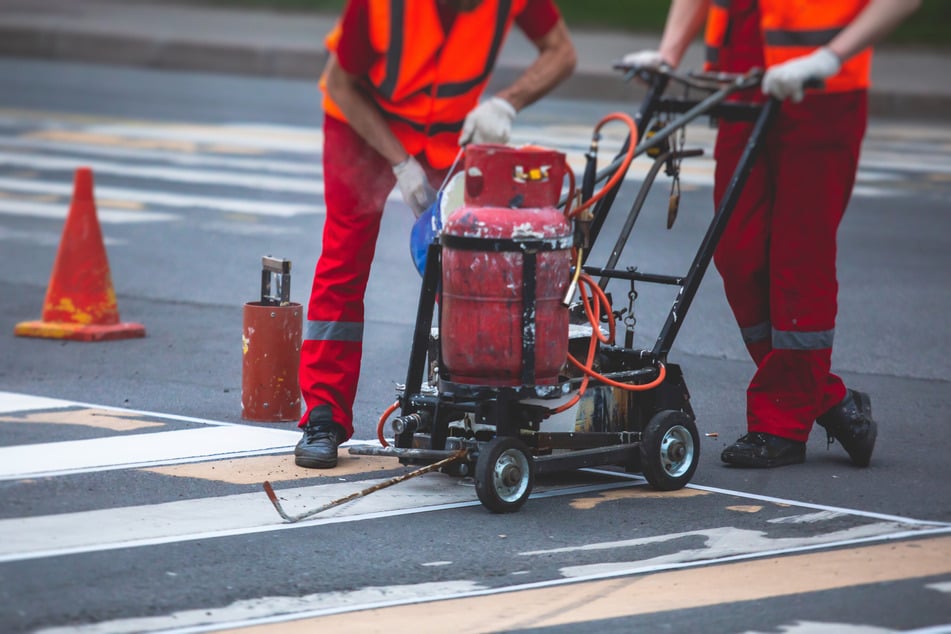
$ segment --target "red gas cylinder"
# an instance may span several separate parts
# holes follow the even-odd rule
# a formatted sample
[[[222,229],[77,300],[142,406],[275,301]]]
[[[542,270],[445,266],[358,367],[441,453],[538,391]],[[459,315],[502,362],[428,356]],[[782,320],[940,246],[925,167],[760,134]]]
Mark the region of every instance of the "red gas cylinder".
[[[565,174],[564,154],[541,148],[518,149],[505,146],[483,145],[467,147],[465,159],[465,205],[449,217],[440,238],[442,245],[442,285],[440,309],[441,376],[451,382],[489,386],[543,385],[556,383],[568,350],[568,313],[563,301],[571,276],[572,226],[556,207]]]

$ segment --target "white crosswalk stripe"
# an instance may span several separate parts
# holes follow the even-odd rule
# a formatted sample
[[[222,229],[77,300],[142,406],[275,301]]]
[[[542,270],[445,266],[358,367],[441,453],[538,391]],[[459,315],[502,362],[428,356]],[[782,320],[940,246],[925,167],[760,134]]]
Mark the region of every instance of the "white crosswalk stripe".
[[[0,215],[64,218],[68,212],[72,170],[83,165],[92,168],[97,176],[96,193],[101,221],[108,223],[166,222],[181,219],[184,208],[230,214],[284,218],[324,213],[320,130],[300,126],[235,123],[213,125],[106,119],[58,113],[45,113],[0,109]],[[910,153],[906,147],[915,134],[901,127],[886,127],[883,134],[866,140],[854,195],[858,197],[894,197],[921,178],[940,178],[951,172],[944,138],[921,138],[931,144]],[[563,151],[576,174],[582,174],[593,128],[582,125],[549,125],[522,123],[515,129],[512,144],[541,144]],[[703,149],[703,156],[686,160],[681,167],[681,183],[688,187],[711,187],[713,179],[712,149],[716,131],[698,122],[688,127],[686,147]],[[598,159],[600,168],[607,164],[621,148],[626,132],[621,125],[603,129]],[[637,157],[627,175],[627,182],[640,183],[650,166],[649,158]],[[668,177],[660,175],[657,186],[664,187]],[[390,200],[401,198],[394,190]]]
[[[194,208],[259,215],[288,217],[308,213],[318,213],[319,207],[305,204],[295,204],[250,200],[228,199],[218,197],[170,193],[165,191],[147,190],[123,187],[112,187],[97,185],[95,191],[97,197],[146,203],[178,208]],[[0,178],[0,191],[19,193],[37,194],[50,193],[62,196],[69,196],[72,192],[72,185],[65,183],[53,183],[22,179]]]
[[[277,192],[291,192],[319,196],[323,195],[323,186],[319,181],[222,170],[201,170],[192,168],[151,166],[139,166],[95,159],[85,159],[82,164],[100,174],[147,179],[177,183],[202,184],[236,187]],[[76,166],[76,158],[64,158],[33,154],[0,152],[0,166],[21,167],[39,170],[57,170],[72,171]]]

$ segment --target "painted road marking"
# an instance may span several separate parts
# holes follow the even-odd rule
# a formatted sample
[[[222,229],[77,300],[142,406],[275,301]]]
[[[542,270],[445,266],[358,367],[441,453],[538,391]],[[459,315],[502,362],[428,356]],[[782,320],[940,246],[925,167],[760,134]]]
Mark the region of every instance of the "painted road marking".
[[[305,214],[324,214],[323,206],[300,203],[282,203],[263,200],[232,199],[209,195],[200,195],[178,194],[162,191],[118,187],[96,186],[96,196],[154,204],[178,208],[199,208],[227,212],[284,217],[290,217]],[[73,184],[0,177],[0,190],[28,193],[50,193],[62,196],[71,196],[73,192]],[[322,185],[315,185],[320,190],[322,194]]]
[[[78,130],[107,137],[133,140],[156,141],[170,141],[194,147],[200,144],[209,144],[223,148],[236,147],[274,149],[290,152],[296,151],[308,153],[320,148],[323,141],[322,129],[318,126],[308,127],[261,123],[206,124],[192,123],[172,123],[164,121],[123,119],[114,117],[82,115],[67,112],[39,111],[0,108],[0,125],[10,127],[28,127],[61,131]]]
[[[236,602],[228,606],[187,610],[165,615],[40,630],[42,634],[163,631],[167,634],[226,632],[250,634],[370,631],[416,634],[440,634],[448,630],[472,633],[510,631],[526,628],[549,628],[682,610],[926,578],[951,573],[951,537],[937,537],[801,554],[783,554],[743,561],[703,561],[681,569],[570,581],[560,580],[488,589],[466,579],[413,585],[361,588],[345,593],[332,592],[290,597],[270,597]],[[929,632],[948,631],[939,627]]]
[[[288,455],[270,455],[224,460],[147,468],[143,471],[174,477],[198,479],[235,484],[260,484],[266,480],[274,483],[310,479],[335,479],[346,476],[372,473],[376,471],[392,470],[401,466],[392,458],[349,455],[346,451],[342,451],[339,456],[337,466],[331,470],[317,470],[298,467]]]
[[[0,413],[20,412],[24,411],[68,408],[78,406],[75,402],[66,400],[35,396],[26,394],[0,391]]]
[[[604,543],[589,543],[581,546],[522,552],[518,556],[529,558],[560,554],[604,550],[624,552],[635,547],[667,543],[680,539],[692,537],[703,537],[703,546],[695,549],[682,549],[672,553],[641,560],[626,560],[613,559],[609,562],[569,566],[559,569],[564,578],[588,578],[647,572],[696,561],[715,560],[797,551],[814,547],[824,547],[831,543],[844,544],[857,543],[867,539],[908,532],[908,525],[888,522],[878,522],[839,530],[808,535],[783,538],[768,537],[763,531],[737,529],[729,526],[666,534],[637,539],[622,540]],[[951,527],[947,527],[944,531],[951,532]]]
[[[0,563],[191,541],[308,528],[318,526],[432,512],[479,505],[473,486],[442,474],[432,473],[408,480],[382,494],[370,495],[329,510],[310,520],[292,524],[286,523],[278,516],[263,490],[259,492],[81,512],[0,520]],[[285,508],[290,514],[316,507],[379,483],[380,478],[353,482],[342,482],[276,490]],[[532,498],[587,494],[612,488],[640,486],[644,483],[619,482],[577,487],[537,487]]]
[[[131,412],[127,414],[107,410],[83,409],[70,409],[56,411],[32,412],[24,415],[14,416],[6,416],[0,415],[0,423],[17,423],[34,425],[43,424],[72,425],[90,427],[122,432],[148,428],[163,427],[165,422],[144,420],[140,415]]]
[[[69,211],[70,203],[66,200],[60,203],[44,203],[25,200],[17,200],[5,197],[0,197],[0,214],[27,216],[38,218],[65,219]],[[168,213],[120,209],[113,209],[105,205],[97,203],[97,219],[103,223],[131,223],[154,222],[176,220],[182,216]]]
[[[0,481],[44,477],[183,462],[285,451],[291,449],[301,437],[299,432],[247,426],[233,426],[182,430],[102,438],[44,443],[0,448]]]
[[[477,632],[511,631],[523,628],[548,628],[671,611],[750,601],[951,574],[951,536],[896,543],[707,566],[699,569],[670,571],[646,576],[630,576],[571,584],[557,583],[523,588],[476,592],[459,598],[435,597],[402,605],[392,603],[362,609],[358,615],[352,608],[327,607],[323,619],[317,614],[302,621],[299,615],[224,623],[205,629],[174,629],[170,632],[221,631],[221,626],[256,628],[240,630],[246,634],[347,631],[356,621],[368,631],[380,630],[417,633],[444,632],[450,622],[454,631]]]
[[[266,192],[295,193],[319,199],[323,193],[321,162],[322,132],[311,127],[258,124],[203,125],[117,119],[60,113],[40,113],[0,109],[0,124],[15,130],[25,128],[17,138],[0,139],[0,146],[24,150],[0,153],[0,165],[62,171],[84,164],[107,175],[128,176],[173,184],[183,183],[223,187],[243,186]],[[237,199],[136,188],[99,187],[99,218],[104,223],[165,222],[181,218],[167,211],[127,211],[105,203],[104,198],[176,208],[201,208],[215,211],[277,217],[324,214],[323,205]],[[947,161],[910,163],[893,149],[906,142],[885,139],[867,142],[853,195],[859,197],[898,196],[909,172],[942,172]],[[516,128],[514,143],[539,142],[564,152],[576,174],[583,170],[592,127],[574,125],[534,125],[528,122]],[[681,183],[686,190],[712,186],[714,165],[712,154],[714,133],[702,124],[689,125],[689,146],[704,149],[704,156],[686,161],[681,165]],[[69,203],[15,200],[0,204],[0,214],[65,219]],[[21,195],[54,193],[66,200],[71,192],[71,184],[15,178],[0,178],[0,191]],[[609,126],[602,132],[601,149],[604,164],[617,153],[626,133],[622,126]],[[652,162],[642,156],[634,162],[625,180],[640,183]],[[294,162],[281,157],[295,152],[310,158]],[[149,160],[152,164],[132,164],[126,159]],[[77,152],[100,158],[79,158]],[[249,175],[237,170],[254,170]],[[394,192],[390,200],[401,198]]]
[[[312,520],[295,524],[282,523],[262,491],[148,505],[0,520],[0,562],[23,560],[249,534],[436,511],[480,504],[469,481],[435,473],[412,479],[384,493],[368,496],[329,510]],[[298,432],[204,421],[201,428],[77,441],[0,448],[0,471],[6,479],[74,473],[84,470],[128,469],[149,461],[170,463],[207,462],[194,472],[241,470],[240,463],[206,460],[212,456],[229,457],[227,452],[288,452],[300,436]],[[714,545],[672,556],[648,566],[681,564],[685,561],[725,555],[750,556],[749,543],[759,553],[795,548],[816,548],[865,539],[886,539],[933,530],[951,531],[946,524],[823,506],[692,485],[683,491],[662,494],[646,488],[641,477],[605,470],[588,470],[593,473],[612,476],[614,482],[576,487],[538,485],[531,497],[573,496],[575,508],[592,508],[606,499],[642,495],[681,498],[714,493],[819,511],[800,515],[798,521],[821,521],[847,514],[874,520],[858,527],[797,541],[777,541],[727,528],[712,528],[690,534],[703,536]],[[355,482],[320,482],[316,485],[277,489],[287,512],[296,514],[379,483],[380,478]],[[27,420],[45,410],[51,418],[77,416],[74,408],[95,406],[0,392],[0,410],[9,419]],[[602,575],[631,569],[638,562],[624,562],[613,567],[596,569]],[[102,407],[88,410],[120,416],[133,417],[134,411]],[[593,567],[562,570],[564,576],[591,576]],[[191,420],[183,418],[141,413],[162,420]],[[595,544],[585,548],[616,548],[618,544]],[[253,479],[264,473],[251,468]],[[538,553],[523,553],[528,559]],[[662,541],[670,537],[649,538]]]
[[[248,173],[232,170],[197,169],[193,167],[146,166],[95,159],[78,160],[72,156],[67,158],[17,152],[0,152],[0,166],[53,171],[72,171],[80,164],[93,170],[98,174],[138,178],[176,183],[200,184],[209,186],[238,187],[282,193],[296,193],[311,196],[323,196],[322,180],[315,178],[303,178],[276,176],[258,173]]]
[[[293,174],[315,179],[322,175],[322,165],[316,154],[313,161],[291,161],[273,157],[254,157],[121,147],[122,146],[92,144],[72,135],[62,135],[53,130],[23,138],[0,138],[0,148],[34,152],[38,151],[44,155],[55,153],[70,155],[92,156],[191,167],[240,170],[261,173],[276,173]]]

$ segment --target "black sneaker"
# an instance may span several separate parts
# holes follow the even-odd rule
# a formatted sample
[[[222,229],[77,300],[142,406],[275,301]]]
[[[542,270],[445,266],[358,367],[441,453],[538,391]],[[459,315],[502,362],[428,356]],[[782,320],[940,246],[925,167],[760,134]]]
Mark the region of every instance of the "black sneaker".
[[[345,438],[345,433],[342,427],[331,419],[331,410],[329,405],[322,405],[313,409],[309,414],[308,421],[302,429],[304,435],[295,448],[295,464],[301,467],[319,469],[328,469],[337,466],[337,447]]]
[[[868,467],[877,437],[877,425],[871,415],[871,404],[868,394],[850,389],[843,401],[818,418],[817,423],[826,429],[828,446],[837,440],[847,452],[851,460],[856,466]]]
[[[734,466],[758,468],[768,468],[801,463],[805,461],[805,443],[761,432],[751,432],[740,438],[735,443],[724,449],[721,455],[721,461]]]

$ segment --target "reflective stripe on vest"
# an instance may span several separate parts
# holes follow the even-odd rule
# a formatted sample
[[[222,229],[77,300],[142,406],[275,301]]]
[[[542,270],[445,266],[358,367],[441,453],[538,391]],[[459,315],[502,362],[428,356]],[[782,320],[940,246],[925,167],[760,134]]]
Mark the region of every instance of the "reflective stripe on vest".
[[[781,331],[774,328],[772,331],[772,349],[798,350],[820,350],[831,349],[833,345],[834,335],[834,329],[823,331],[804,332],[790,331]]]
[[[474,11],[457,13],[449,37],[445,36],[434,0],[369,0],[370,43],[373,49],[382,53],[368,72],[368,80],[374,89],[370,93],[388,121],[392,130],[407,151],[414,155],[424,152],[429,163],[437,168],[448,167],[458,153],[458,135],[466,116],[477,104],[515,17],[523,11],[527,0],[484,0]],[[345,121],[345,116],[327,95],[325,88],[324,107],[326,114]],[[339,34],[339,26],[327,39],[328,50],[335,50]]]
[[[304,326],[303,341],[327,341],[360,342],[363,340],[363,332],[364,326],[363,322],[350,322],[316,321],[308,320]]]
[[[713,0],[710,6],[707,21],[705,35],[706,52],[704,70],[712,70],[719,61],[719,51],[726,41],[729,25],[729,0]]]
[[[864,9],[869,0],[802,0],[796,3],[785,0],[759,0],[761,29],[764,37],[764,54],[767,68],[810,53],[829,42]],[[872,49],[868,48],[844,62],[839,73],[824,82],[823,92],[842,92],[867,88],[870,83]],[[714,0],[709,11],[706,34],[707,62],[704,67],[708,70],[715,70],[719,55],[719,50],[727,40],[729,24],[728,13],[729,0]]]

